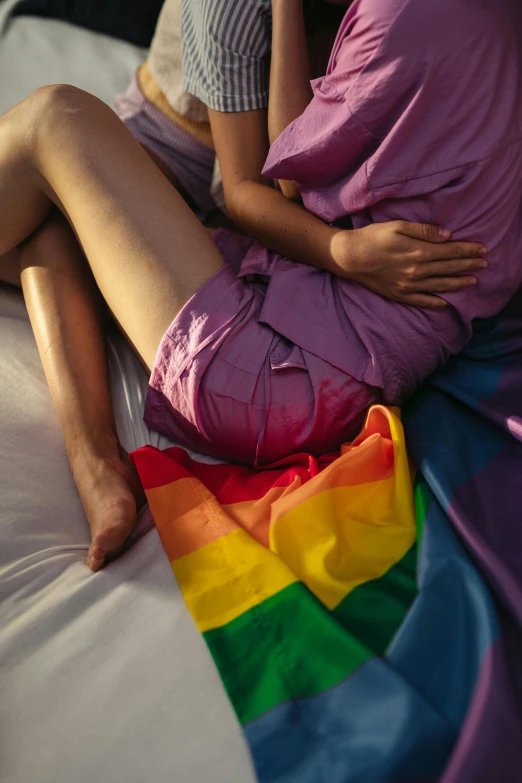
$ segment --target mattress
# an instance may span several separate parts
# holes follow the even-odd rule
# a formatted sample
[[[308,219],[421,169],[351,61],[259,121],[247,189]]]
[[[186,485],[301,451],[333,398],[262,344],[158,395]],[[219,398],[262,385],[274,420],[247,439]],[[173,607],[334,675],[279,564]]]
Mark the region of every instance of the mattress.
[[[137,783],[198,782],[247,783],[256,780],[242,734],[206,646],[187,611],[147,507],[140,515],[139,523],[125,555],[93,576],[84,563],[90,535],[67,462],[62,435],[48,391],[21,294],[0,285],[0,780],[4,783]],[[68,82],[92,91],[107,101],[124,88],[145,53],[133,46],[59,22],[34,18],[6,19],[11,0],[0,0],[0,112],[4,111],[35,87],[52,82]],[[147,379],[134,355],[117,335],[109,339],[111,381],[119,434],[127,450],[149,443],[163,448],[170,443],[147,429],[141,420]]]

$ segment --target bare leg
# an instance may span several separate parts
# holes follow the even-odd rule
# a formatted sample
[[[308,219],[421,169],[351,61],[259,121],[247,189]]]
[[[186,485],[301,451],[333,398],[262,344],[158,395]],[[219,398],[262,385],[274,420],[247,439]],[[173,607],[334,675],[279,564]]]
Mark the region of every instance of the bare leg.
[[[91,530],[92,542],[86,562],[94,572],[118,555],[135,522],[137,509],[146,501],[136,470],[118,439],[113,412],[100,309],[100,295],[77,240],[64,217],[58,212],[46,220],[22,246],[0,257],[0,282],[19,288],[23,286],[26,303],[47,380],[61,423],[71,467]],[[190,206],[189,200],[179,184],[162,162],[145,149],[153,161]]]
[[[30,97],[0,120],[0,254],[8,252],[38,226],[42,227],[21,246],[22,285],[46,374],[62,425],[71,466],[94,537],[87,562],[94,571],[118,553],[134,522],[139,488],[135,475],[117,440],[112,410],[103,336],[95,306],[96,285],[69,226],[54,217],[42,225],[54,203],[63,210],[82,244],[99,287],[123,329],[147,366],[151,366],[161,337],[175,314],[208,277],[220,268],[224,262],[203,228],[115,116],[94,98],[71,88],[50,88]]]
[[[147,366],[152,365],[161,337],[176,314],[205,281],[224,265],[221,255],[189,208],[112,111],[93,96],[71,87],[57,86],[39,90],[0,118],[0,255],[13,249],[37,228],[55,204],[64,212],[73,228],[87,258],[99,288],[115,317]]]
[[[91,529],[92,541],[87,560],[89,567],[96,570],[119,553],[135,522],[137,508],[144,500],[137,474],[119,443],[113,413],[102,321],[103,304],[92,275],[72,231],[63,217],[58,213],[46,220],[33,236],[20,247],[21,280],[26,303],[48,383],[62,426],[72,471]]]

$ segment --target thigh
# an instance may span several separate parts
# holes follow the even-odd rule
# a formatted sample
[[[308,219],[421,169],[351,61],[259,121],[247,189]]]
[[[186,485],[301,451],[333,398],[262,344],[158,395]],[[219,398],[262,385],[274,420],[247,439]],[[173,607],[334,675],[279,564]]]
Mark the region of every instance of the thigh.
[[[222,256],[191,210],[112,111],[94,97],[73,87],[48,88],[40,98],[40,109],[36,132],[37,169],[43,177],[42,187],[68,218],[88,260],[99,288],[120,326],[147,366],[151,367],[162,336],[178,312],[200,287],[225,264]]]
[[[173,111],[162,94],[153,89],[149,101],[142,92],[143,67],[131,84],[126,94],[115,99],[113,109],[160,169],[200,218],[206,218],[216,210],[216,204],[211,194],[211,187],[214,171],[215,154],[212,146],[208,123],[193,123],[190,119],[186,121],[190,131],[180,125],[185,118]],[[153,97],[157,98],[157,104],[151,101]],[[209,143],[203,143],[202,134]],[[153,80],[149,75],[146,80]]]

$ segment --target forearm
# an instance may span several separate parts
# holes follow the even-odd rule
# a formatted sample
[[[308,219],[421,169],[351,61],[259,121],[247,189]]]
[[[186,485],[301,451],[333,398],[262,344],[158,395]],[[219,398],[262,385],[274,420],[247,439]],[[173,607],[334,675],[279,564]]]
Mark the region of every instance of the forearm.
[[[303,207],[288,199],[279,191],[254,181],[243,181],[235,187],[233,197],[229,197],[227,204],[232,219],[244,230],[266,247],[288,258],[346,276],[346,270],[342,268],[336,260],[339,235],[347,233],[334,228],[307,211]]]
[[[310,82],[309,63],[303,13],[303,0],[273,0],[272,5],[273,18],[272,51],[270,78],[270,91],[268,121],[270,144],[274,141],[294,119],[301,115],[312,99],[312,93]]]
[[[339,274],[343,271],[335,262],[332,251],[337,234],[347,232],[338,232],[272,187],[270,181],[263,178],[262,171],[268,149],[266,112],[262,110],[238,113],[225,113],[209,110],[209,117],[222,176],[227,212],[239,229],[254,237],[268,248],[292,259],[324,268]]]

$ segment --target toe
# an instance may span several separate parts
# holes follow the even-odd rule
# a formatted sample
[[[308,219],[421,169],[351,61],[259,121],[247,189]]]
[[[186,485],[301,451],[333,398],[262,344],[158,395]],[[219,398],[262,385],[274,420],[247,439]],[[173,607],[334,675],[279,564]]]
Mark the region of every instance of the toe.
[[[133,526],[126,524],[120,524],[108,526],[101,530],[93,539],[93,544],[109,558],[113,558],[120,553],[127,538]]]
[[[87,564],[88,568],[94,572],[100,570],[103,566],[105,561],[106,553],[94,544],[92,544],[89,550],[87,558]]]
[[[120,523],[107,526],[97,533],[93,538],[88,557],[87,564],[91,570],[99,570],[107,562],[119,556],[123,549],[125,541],[131,529],[128,524]]]

